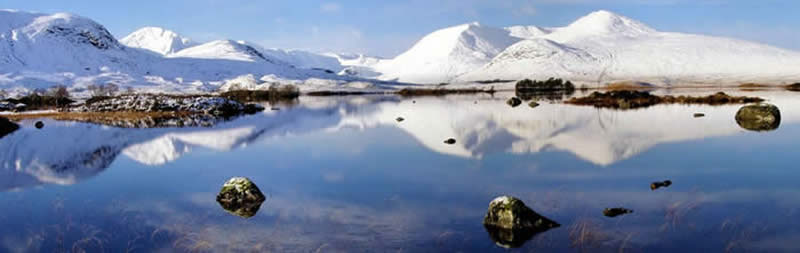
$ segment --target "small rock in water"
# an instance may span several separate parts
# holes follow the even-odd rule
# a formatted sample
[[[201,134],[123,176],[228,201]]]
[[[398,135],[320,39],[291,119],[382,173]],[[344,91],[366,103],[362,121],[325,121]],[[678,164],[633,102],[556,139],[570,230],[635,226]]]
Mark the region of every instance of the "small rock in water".
[[[703,113],[696,113],[692,116],[694,116],[694,118],[699,118],[707,116]]]
[[[265,110],[265,107],[261,105],[257,104],[246,104],[244,109],[244,113],[249,114],[254,114],[258,112],[261,112]]]
[[[403,122],[405,119],[403,117],[399,117],[395,120],[398,122]]]
[[[608,217],[612,217],[611,218],[627,214],[633,213],[633,210],[628,209],[624,208],[607,208],[603,210],[603,214]]]
[[[541,105],[535,101],[533,101],[528,104],[530,106],[528,107],[535,108],[539,106]]]
[[[257,186],[253,182],[246,178],[242,177],[235,177],[228,180],[223,186],[216,198],[217,201],[224,209],[232,214],[245,218],[249,218],[255,216],[261,205],[266,199],[266,198]]]
[[[456,140],[452,138],[448,139],[443,142],[446,144],[452,145],[456,143]]]
[[[38,121],[35,123],[35,127],[38,129],[42,129],[44,127],[44,123],[42,121]]]
[[[278,111],[281,109],[277,107],[272,107],[271,110],[274,111]]]
[[[779,108],[775,105],[763,103],[748,105],[741,108],[737,113],[735,117],[737,123],[744,129],[754,131],[770,131],[779,128],[781,121],[781,114]]]
[[[655,182],[651,183],[650,187],[653,191],[663,187],[667,187],[671,186],[672,183],[671,180],[665,180],[667,181],[659,182]]]
[[[506,101],[506,103],[510,106],[512,107],[516,107],[522,104],[522,100],[516,97],[513,97]]]
[[[560,224],[538,214],[528,207],[520,200],[516,198],[508,196],[504,196],[494,199],[489,205],[488,211],[483,221],[484,226],[491,237],[497,245],[507,248],[517,248],[522,246],[535,235],[560,226]]]

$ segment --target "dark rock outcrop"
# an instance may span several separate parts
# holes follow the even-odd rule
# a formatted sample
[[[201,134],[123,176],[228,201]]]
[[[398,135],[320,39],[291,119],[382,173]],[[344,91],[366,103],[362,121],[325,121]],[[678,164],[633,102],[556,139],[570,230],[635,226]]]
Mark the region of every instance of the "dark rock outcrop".
[[[620,91],[611,91],[604,93],[598,92],[594,92],[589,96],[577,98],[573,98],[565,102],[568,104],[593,106],[599,108],[608,108],[625,110],[630,109],[643,108],[659,104],[701,104],[712,105],[741,104],[762,102],[763,99],[756,97],[732,96],[719,92],[712,95],[700,97],[680,96],[656,96],[644,91],[638,91],[622,90]]]

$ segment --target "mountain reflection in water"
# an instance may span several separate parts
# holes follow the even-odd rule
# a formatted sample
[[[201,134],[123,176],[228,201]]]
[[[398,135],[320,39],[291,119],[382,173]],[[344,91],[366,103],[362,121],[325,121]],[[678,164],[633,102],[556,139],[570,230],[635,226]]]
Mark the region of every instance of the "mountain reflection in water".
[[[800,102],[785,92],[747,92],[748,96],[762,96],[782,110],[780,128],[771,132],[752,132],[740,127],[734,117],[742,105],[708,106],[661,105],[639,110],[617,111],[559,104],[546,98],[539,107],[509,107],[504,101],[515,94],[403,98],[387,96],[303,97],[295,106],[223,122],[211,128],[124,129],[90,124],[47,120],[43,129],[33,127],[34,121],[22,121],[20,129],[0,139],[0,206],[4,206],[0,221],[0,252],[31,248],[46,252],[59,247],[42,238],[57,237],[62,230],[78,229],[85,236],[65,239],[73,242],[60,247],[89,249],[98,245],[81,240],[94,237],[107,249],[127,250],[132,244],[141,249],[176,248],[180,251],[349,251],[368,248],[421,251],[476,251],[499,250],[480,223],[486,204],[497,195],[512,194],[563,222],[565,226],[533,236],[514,237],[513,246],[555,251],[590,249],[615,252],[630,249],[649,251],[698,247],[755,251],[792,251],[789,220],[800,203],[790,196],[799,191],[789,179],[795,172],[787,171],[791,137],[797,137]],[[270,201],[252,220],[242,221],[221,212],[213,197],[220,181],[235,176],[245,176],[269,187]],[[598,210],[619,205],[637,211],[613,220],[604,219]],[[649,183],[669,177],[680,184],[652,192]],[[90,215],[79,229],[65,223],[73,214]],[[779,211],[777,216],[743,215],[737,210]],[[111,227],[130,230],[106,236]],[[751,148],[768,153],[747,157]],[[112,216],[125,216],[125,222],[111,222]],[[449,137],[458,141],[451,146],[441,142]],[[705,243],[696,242],[706,234],[713,234]],[[47,228],[46,224],[59,224],[61,231]],[[29,233],[11,233],[27,226]],[[694,118],[696,112],[703,112],[706,117]],[[10,203],[30,203],[16,208]],[[767,231],[758,224],[769,224]]]

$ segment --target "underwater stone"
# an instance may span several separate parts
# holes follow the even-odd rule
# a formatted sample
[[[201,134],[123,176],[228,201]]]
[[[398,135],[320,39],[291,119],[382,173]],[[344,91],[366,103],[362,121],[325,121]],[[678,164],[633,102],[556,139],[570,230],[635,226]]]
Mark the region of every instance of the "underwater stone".
[[[260,190],[253,182],[246,178],[242,177],[235,177],[228,180],[223,186],[216,199],[219,204],[227,211],[235,215],[246,218],[254,217],[261,205],[266,199],[262,192]]]
[[[744,129],[754,131],[769,131],[777,129],[780,125],[781,121],[781,114],[779,108],[775,105],[763,103],[744,106],[738,111],[735,117],[737,124]]]

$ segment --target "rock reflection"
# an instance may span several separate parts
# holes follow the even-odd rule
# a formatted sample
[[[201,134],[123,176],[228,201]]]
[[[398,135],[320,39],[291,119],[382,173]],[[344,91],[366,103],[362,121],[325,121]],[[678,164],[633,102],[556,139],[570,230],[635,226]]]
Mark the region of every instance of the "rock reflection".
[[[0,138],[2,138],[9,134],[10,134],[19,129],[19,126],[5,118],[1,117],[0,118]]]
[[[760,132],[763,131],[772,131],[778,129],[781,123],[781,114],[779,108],[771,104],[762,103],[758,104],[748,105],[739,109],[735,118],[738,125],[747,130]]]

